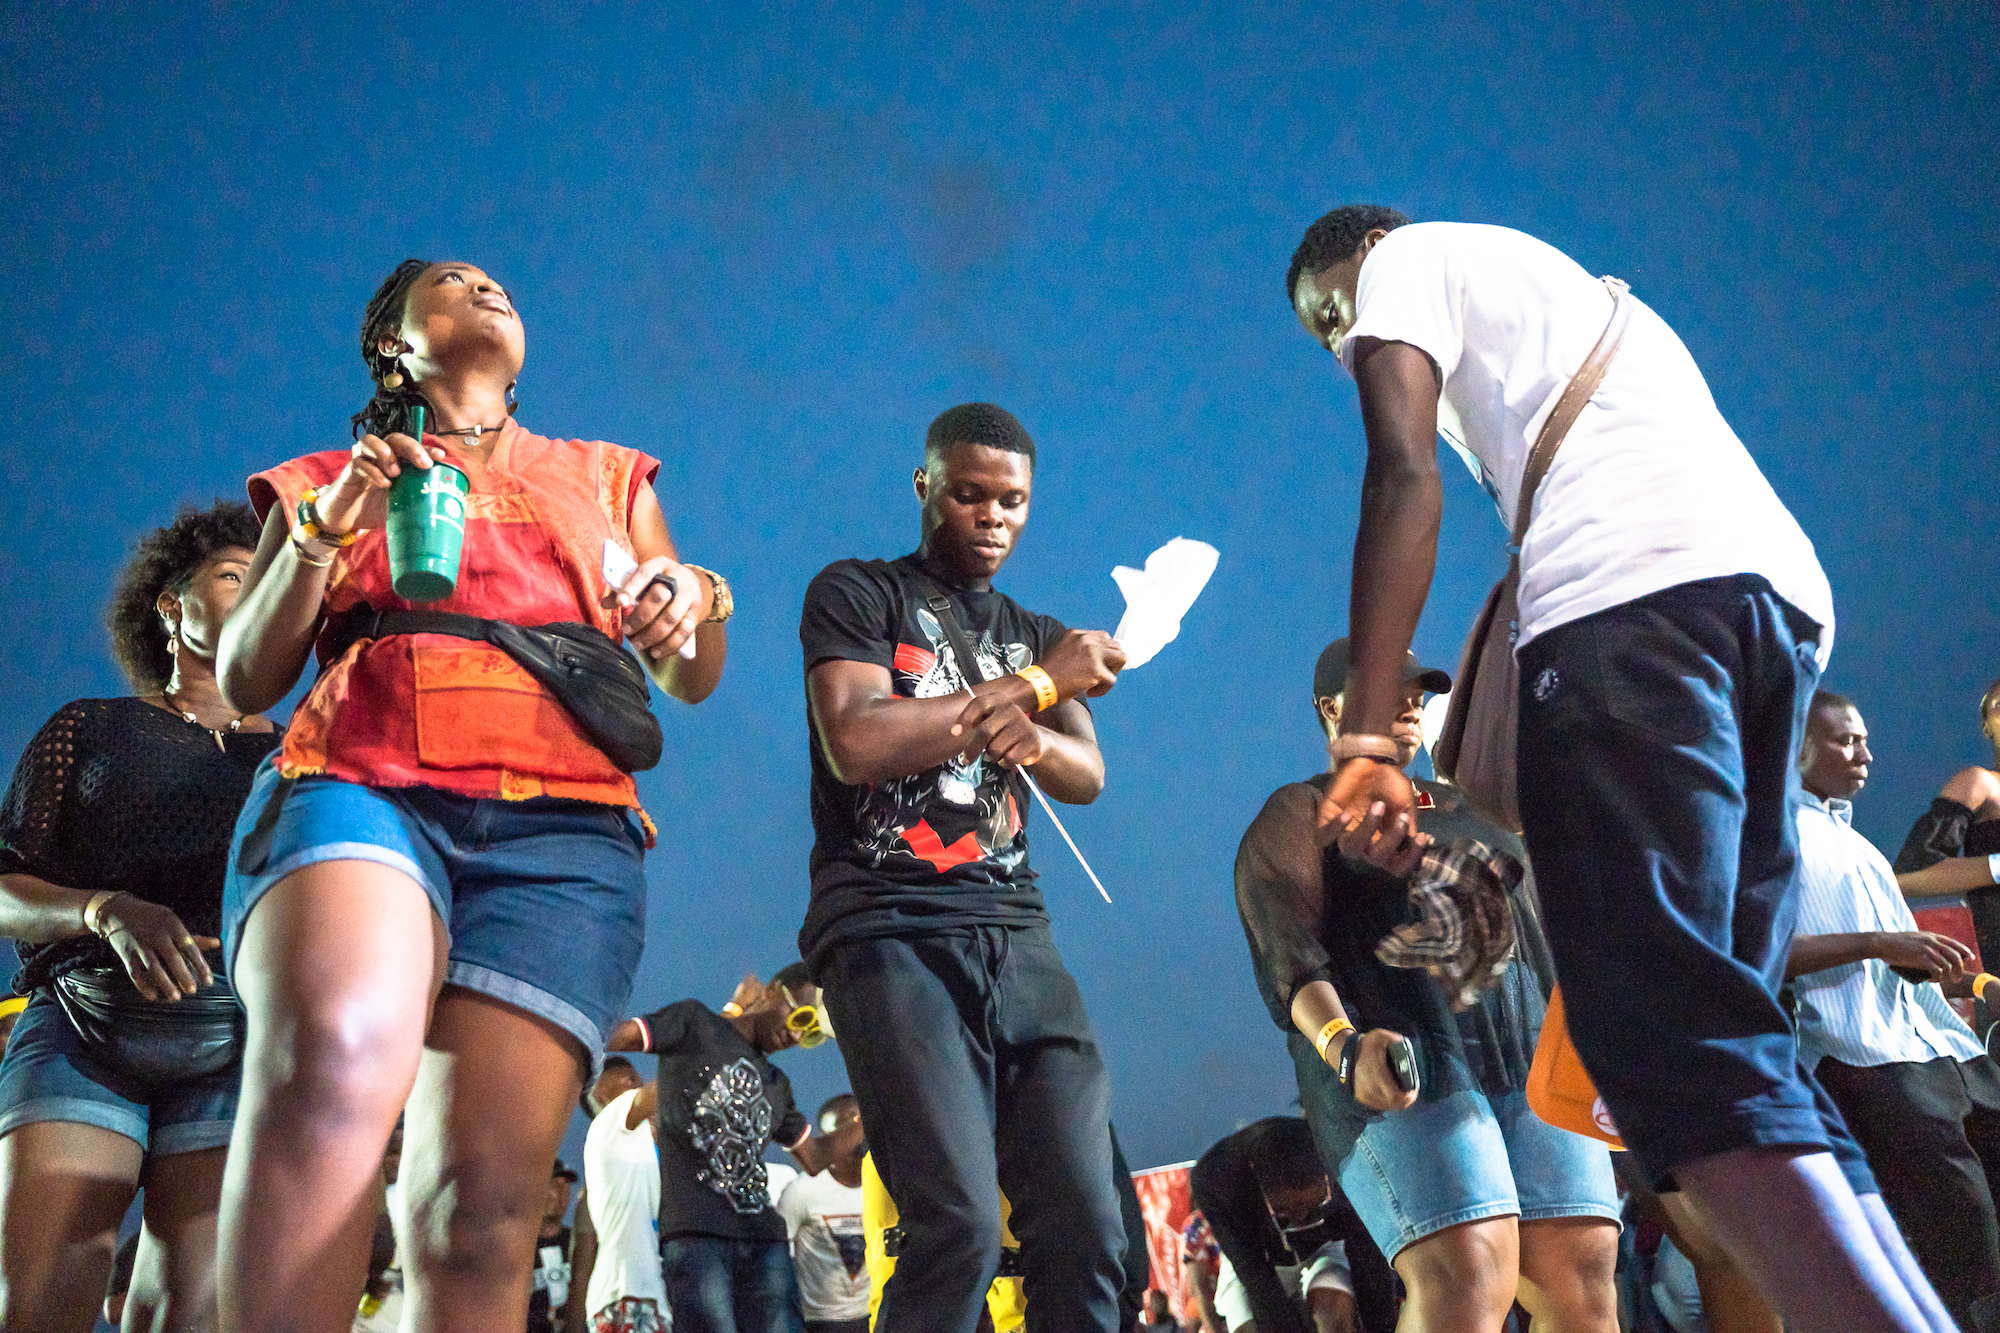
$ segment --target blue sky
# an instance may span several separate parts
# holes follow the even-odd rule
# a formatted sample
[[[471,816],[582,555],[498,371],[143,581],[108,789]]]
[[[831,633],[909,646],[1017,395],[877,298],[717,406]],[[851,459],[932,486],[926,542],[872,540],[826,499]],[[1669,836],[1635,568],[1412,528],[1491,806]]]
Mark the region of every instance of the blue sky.
[[[796,614],[808,579],[831,559],[908,550],[917,524],[907,478],[932,415],[967,398],[1004,403],[1042,447],[1033,522],[1002,587],[1070,624],[1111,628],[1121,606],[1108,572],[1177,534],[1215,543],[1223,561],[1180,640],[1096,707],[1110,787],[1069,822],[1117,900],[1105,907],[1046,827],[1035,844],[1059,939],[1095,1013],[1113,1070],[1116,1118],[1135,1166],[1181,1159],[1293,1096],[1281,1039],[1256,1001],[1229,887],[1236,840],[1268,792],[1322,764],[1307,697],[1315,652],[1343,629],[1362,444],[1351,381],[1294,326],[1280,280],[1303,226],[1337,202],[1392,202],[1416,217],[1515,225],[1632,284],[1688,341],[1724,411],[1819,547],[1842,617],[1829,684],[1858,698],[1874,731],[1878,767],[1857,822],[1891,852],[1944,776],[1983,757],[1974,701],[2000,669],[1992,368],[1996,360],[1996,14],[1990,5],[881,6],[853,3],[785,6],[9,6],[0,33],[0,291],[0,621],[0,754],[9,762],[65,699],[123,691],[99,626],[114,570],[132,541],[183,501],[241,495],[244,476],[288,456],[341,444],[367,389],[355,337],[367,295],[405,255],[478,262],[516,293],[529,331],[521,420],[543,434],[611,439],[661,456],[660,494],[685,552],[731,576],[739,606],[725,686],[697,711],[662,702],[668,758],[641,786],[661,829],[637,1007],[697,994],[719,1004],[741,970],[789,960],[807,894],[807,758]],[[1499,523],[1448,455],[1447,532],[1418,651],[1447,667],[1502,556]],[[808,1106],[846,1085],[833,1048],[783,1058]]]

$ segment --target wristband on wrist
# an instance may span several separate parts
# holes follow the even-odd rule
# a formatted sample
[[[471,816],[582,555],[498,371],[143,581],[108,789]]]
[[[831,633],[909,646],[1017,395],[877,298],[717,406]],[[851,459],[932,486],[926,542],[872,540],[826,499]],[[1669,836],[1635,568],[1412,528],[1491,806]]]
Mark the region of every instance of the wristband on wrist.
[[[90,897],[82,910],[82,919],[85,929],[100,938],[106,938],[102,925],[102,910],[114,898],[120,895],[121,891],[98,891]]]
[[[1020,669],[1016,674],[1031,685],[1035,693],[1037,712],[1044,711],[1055,706],[1059,701],[1059,695],[1053,679],[1046,670],[1036,664]]]
[[[1355,758],[1370,758],[1395,765],[1400,757],[1400,749],[1392,737],[1366,734],[1343,734],[1330,740],[1327,747],[1329,755],[1336,764]]]
[[[316,539],[305,538],[295,531],[290,538],[290,544],[299,560],[310,567],[323,569],[330,566],[338,549]]]
[[[1332,1040],[1344,1031],[1355,1031],[1354,1025],[1343,1016],[1328,1021],[1313,1040],[1322,1062],[1326,1060],[1327,1050]]]
[[[734,614],[733,596],[728,581],[714,571],[701,566],[684,563],[684,567],[705,576],[711,582],[713,594],[711,610],[702,623],[724,623]]]
[[[725,1003],[720,1012],[722,1016],[727,1017],[740,1016],[744,1011],[741,1005],[732,1000]]]
[[[1982,972],[1973,979],[1972,986],[1974,997],[1981,1000],[1986,998],[1985,993],[1988,987],[1998,980],[1993,974]]]
[[[316,500],[322,489],[315,487],[302,492],[297,512],[298,528],[309,540],[315,540],[336,548],[343,548],[352,545],[362,533],[360,529],[345,533],[333,533],[324,529],[319,520],[316,508]]]
[[[1334,1067],[1337,1078],[1342,1087],[1352,1095],[1355,1090],[1354,1084],[1360,1044],[1362,1033],[1357,1029],[1343,1046]]]

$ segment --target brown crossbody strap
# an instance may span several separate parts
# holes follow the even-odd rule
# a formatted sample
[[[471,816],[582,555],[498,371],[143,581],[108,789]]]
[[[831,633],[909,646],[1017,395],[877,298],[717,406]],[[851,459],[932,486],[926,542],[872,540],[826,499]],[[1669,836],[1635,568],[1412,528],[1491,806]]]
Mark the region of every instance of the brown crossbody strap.
[[[1533,498],[1566,434],[1600,386],[1611,361],[1619,347],[1632,314],[1627,282],[1607,275],[1602,280],[1613,298],[1613,311],[1603,333],[1545,421],[1524,467],[1509,551],[1517,558],[1532,516]]]

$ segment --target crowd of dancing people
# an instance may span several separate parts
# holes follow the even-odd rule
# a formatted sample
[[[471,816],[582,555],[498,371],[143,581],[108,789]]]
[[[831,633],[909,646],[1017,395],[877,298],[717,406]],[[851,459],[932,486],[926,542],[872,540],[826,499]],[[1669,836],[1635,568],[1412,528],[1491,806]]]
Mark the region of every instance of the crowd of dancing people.
[[[187,509],[140,541],[110,598],[110,643],[134,693],[64,704],[21,755],[0,816],[0,929],[19,949],[0,1084],[0,1329],[84,1333],[102,1315],[131,1331],[560,1330],[600,1333],[950,1333],[1199,1327],[1206,1333],[1573,1333],[2000,1329],[2000,1073],[1985,1053],[1982,958],[2000,957],[2000,682],[1977,701],[1996,764],[1951,775],[1892,863],[1849,822],[1870,765],[1865,705],[1822,688],[1834,641],[1833,595],[1809,541],[1722,417],[1685,345],[1638,297],[1524,233],[1349,205],[1310,226],[1284,278],[1294,317],[1356,383],[1366,441],[1327,463],[1365,468],[1344,636],[1280,691],[1328,744],[1328,770],[1270,793],[1238,848],[1233,889],[1257,988],[1296,1072],[1300,1114],[1247,1125],[1196,1162],[1183,1255],[1194,1303],[1175,1310],[1152,1277],[1131,1173],[1112,1130],[1109,1061],[1054,940],[1029,854],[1030,793],[1087,804],[1107,780],[1091,714],[1127,661],[1119,641],[1026,609],[994,586],[1028,523],[1037,446],[1013,414],[982,402],[942,411],[911,456],[920,527],[909,555],[838,560],[812,579],[800,615],[814,844],[797,954],[729,996],[633,1013],[653,830],[634,780],[663,750],[649,689],[699,706],[722,681],[734,602],[724,574],[682,560],[653,487],[659,460],[611,443],[537,436],[515,419],[524,327],[507,289],[471,263],[405,261],[366,304],[360,342],[371,388],[346,448],[271,460],[240,501]],[[1408,652],[1436,562],[1442,436],[1497,505],[1513,559],[1455,680]],[[454,569],[413,582],[388,538],[413,493],[463,531]],[[852,1088],[806,1117],[774,1055],[834,1041]],[[1451,693],[1449,782],[1415,775],[1426,702]],[[1565,1057],[1596,1101],[1583,1123],[1560,1123],[1535,1082]],[[1962,896],[1971,938],[1919,929],[1909,902]],[[556,1156],[578,1107],[589,1121],[580,1174]],[[269,717],[313,666],[315,679],[287,720]]]

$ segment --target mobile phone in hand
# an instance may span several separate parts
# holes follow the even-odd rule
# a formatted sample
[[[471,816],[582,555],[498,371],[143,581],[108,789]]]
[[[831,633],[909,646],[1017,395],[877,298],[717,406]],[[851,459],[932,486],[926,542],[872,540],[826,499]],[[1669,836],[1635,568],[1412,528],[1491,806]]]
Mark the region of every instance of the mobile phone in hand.
[[[1388,1046],[1385,1055],[1389,1070],[1396,1083],[1404,1092],[1418,1091],[1419,1079],[1413,1043],[1405,1036]]]

